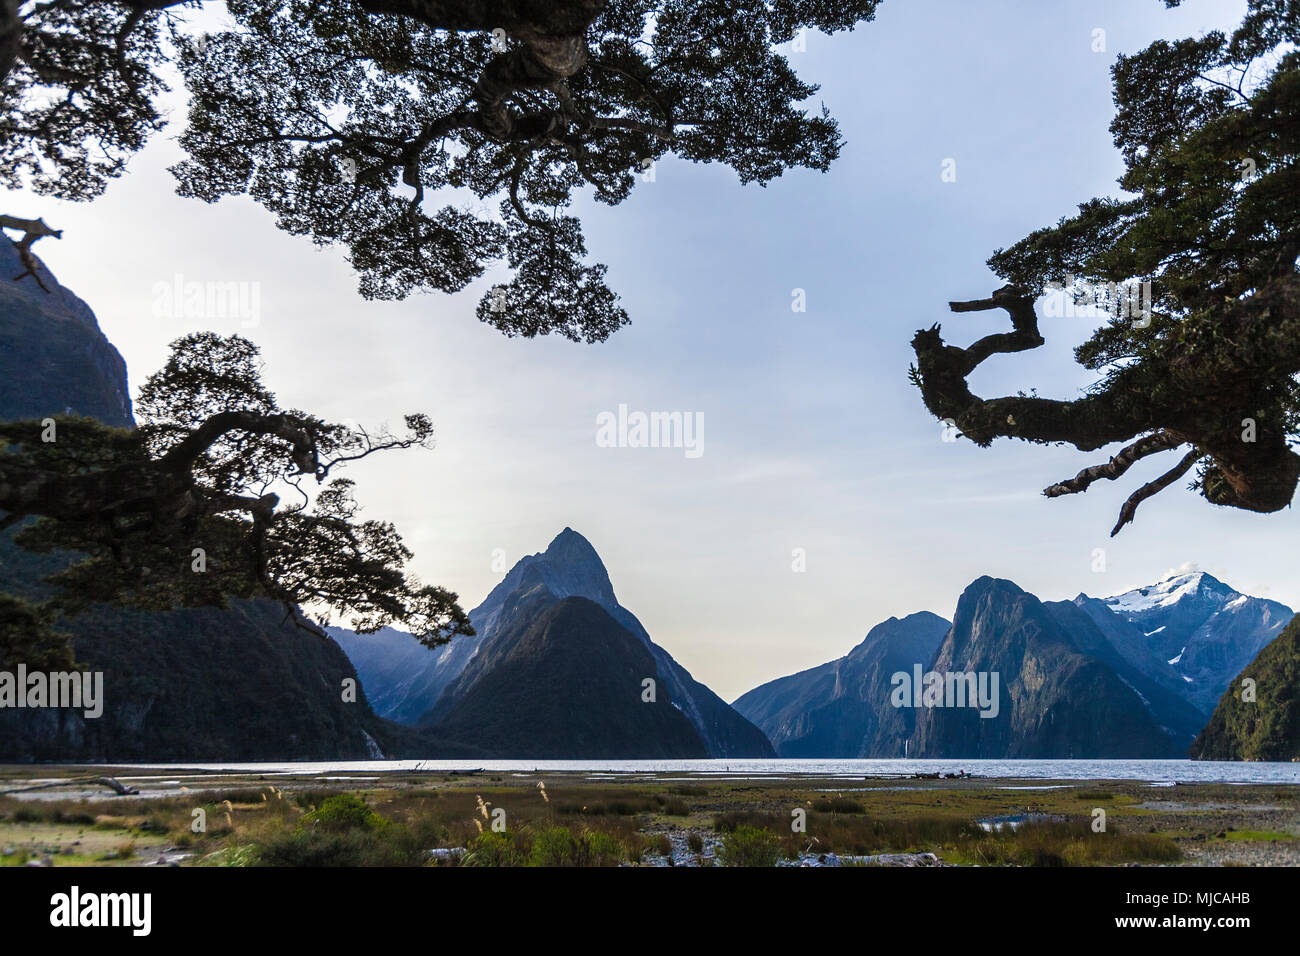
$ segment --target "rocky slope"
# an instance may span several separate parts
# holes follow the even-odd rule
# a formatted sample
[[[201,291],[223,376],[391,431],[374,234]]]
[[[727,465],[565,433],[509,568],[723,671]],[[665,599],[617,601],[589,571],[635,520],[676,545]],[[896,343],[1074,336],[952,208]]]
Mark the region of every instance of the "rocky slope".
[[[1107,603],[1082,595],[1072,602],[1042,602],[1011,583],[986,577],[975,581],[961,597],[952,624],[926,612],[879,624],[844,658],[762,685],[736,700],[734,706],[770,736],[780,755],[794,757],[1072,757],[1181,757],[1209,716],[1196,702],[1187,678],[1153,648],[1142,628],[1115,613]],[[919,703],[910,688],[918,671],[923,676],[931,671],[999,675],[997,714],[982,718],[975,707],[895,706],[893,674],[907,674],[906,704]]]
[[[1151,650],[1169,663],[1185,679],[1187,696],[1205,713],[1211,712],[1233,677],[1279,634],[1296,613],[1278,602],[1244,595],[1205,572],[1175,571],[1151,586],[1103,599],[1112,612],[1141,629]]]
[[[558,598],[540,586],[520,596],[520,612],[504,627],[496,628],[480,649],[477,659],[490,663],[463,691],[446,698],[431,726],[438,735],[476,742],[485,753],[514,757],[555,758],[703,758],[709,754],[699,734],[661,686],[649,702],[643,692],[645,678],[659,679],[653,656],[638,638],[621,626],[598,604],[583,597]]]
[[[1087,642],[1081,641],[1053,610],[1009,581],[983,577],[972,583],[960,597],[951,627],[929,668],[937,672],[973,672],[999,675],[999,701],[995,716],[985,717],[973,707],[920,707],[911,750],[914,756],[1010,758],[1046,758],[1171,757],[1183,754],[1191,735],[1184,729],[1168,726],[1168,718]]]
[[[42,280],[50,291],[46,293],[30,275],[15,283],[11,278],[25,271],[13,242],[0,237],[0,364],[0,420],[35,418],[58,413],[78,413],[118,427],[133,426],[125,363],[115,347],[104,337],[90,308],[41,267]]]

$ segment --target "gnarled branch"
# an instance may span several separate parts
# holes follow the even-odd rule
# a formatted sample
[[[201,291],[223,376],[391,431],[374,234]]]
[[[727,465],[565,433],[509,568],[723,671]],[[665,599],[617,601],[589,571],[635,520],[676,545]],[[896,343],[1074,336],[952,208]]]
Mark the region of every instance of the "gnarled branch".
[[[40,265],[30,250],[31,245],[39,239],[48,236],[61,239],[62,230],[51,229],[42,219],[29,220],[7,215],[0,215],[0,229],[11,229],[24,231],[23,238],[14,243],[26,270],[12,279],[17,282],[29,274],[46,293],[50,292],[40,275]]]
[[[986,299],[950,303],[951,310],[958,313],[1004,308],[1012,318],[1013,332],[987,335],[965,349],[943,343],[939,325],[917,332],[912,342],[918,361],[912,376],[921,389],[924,403],[938,418],[954,422],[965,436],[986,447],[997,437],[1012,437],[1040,443],[1067,442],[1085,451],[1128,439],[1152,427],[1140,405],[1118,401],[1114,391],[1098,392],[1070,402],[1022,395],[983,400],[971,392],[965,378],[992,355],[1030,350],[1044,345],[1034,310],[1034,295],[1008,284]]]
[[[1124,474],[1136,462],[1151,455],[1177,447],[1185,443],[1184,439],[1166,430],[1161,430],[1127,446],[1114,456],[1106,463],[1083,469],[1074,478],[1053,485],[1045,489],[1043,493],[1047,498],[1083,492],[1095,481],[1100,479],[1115,480]]]
[[[1163,490],[1188,472],[1205,455],[1201,450],[1193,449],[1173,468],[1160,477],[1142,486],[1127,499],[1121,510],[1118,522],[1109,534],[1112,538],[1124,527],[1134,519],[1137,508],[1142,502]]]

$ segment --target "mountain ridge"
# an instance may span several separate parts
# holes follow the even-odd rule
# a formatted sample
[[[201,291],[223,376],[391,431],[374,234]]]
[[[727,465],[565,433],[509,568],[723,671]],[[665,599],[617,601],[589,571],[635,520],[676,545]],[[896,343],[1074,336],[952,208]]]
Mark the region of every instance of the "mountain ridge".
[[[870,653],[874,629],[840,659],[769,681],[736,698],[734,706],[769,735],[781,756],[1013,756],[1183,756],[1211,715],[1206,692],[1221,693],[1225,670],[1256,646],[1266,645],[1292,615],[1284,605],[1243,595],[1207,574],[1175,571],[1154,584],[1101,600],[1081,593],[1072,601],[1043,602],[1011,582],[982,575],[965,589],[949,629],[926,654],[926,646],[914,647],[912,666],[938,671],[1000,673],[1000,720],[983,719],[969,710],[922,708],[912,717],[891,714],[886,683],[878,673],[852,669],[854,659]],[[1197,665],[1194,678],[1163,655],[1165,644],[1153,638],[1172,628],[1187,659]],[[1088,711],[1092,698],[1104,699],[1106,708]],[[1226,621],[1236,625],[1227,636],[1215,630]]]

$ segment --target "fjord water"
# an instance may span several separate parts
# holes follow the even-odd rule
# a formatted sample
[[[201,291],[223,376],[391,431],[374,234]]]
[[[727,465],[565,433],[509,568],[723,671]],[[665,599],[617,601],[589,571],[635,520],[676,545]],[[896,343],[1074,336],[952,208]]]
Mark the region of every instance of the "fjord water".
[[[443,772],[475,770],[516,773],[548,772],[623,775],[681,773],[741,777],[787,776],[806,775],[840,779],[853,778],[909,777],[915,774],[955,774],[962,770],[973,777],[1034,780],[1142,780],[1157,783],[1255,783],[1300,784],[1300,763],[1172,760],[1010,759],[689,759],[617,760],[606,759],[550,760],[484,758],[480,760],[398,760],[262,763],[246,762],[131,765],[140,769],[193,770],[306,775],[336,773]]]

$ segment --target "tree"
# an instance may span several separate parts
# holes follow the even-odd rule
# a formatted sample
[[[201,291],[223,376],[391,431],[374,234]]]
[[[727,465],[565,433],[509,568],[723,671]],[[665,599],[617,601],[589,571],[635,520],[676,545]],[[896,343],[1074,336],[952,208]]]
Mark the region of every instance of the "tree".
[[[125,167],[126,162],[164,122],[153,102],[167,88],[157,72],[167,59],[163,45],[167,2],[20,2],[0,0],[0,183],[11,189],[30,185],[36,192],[74,200],[94,199]]]
[[[840,31],[872,18],[878,0],[513,0],[496,4],[477,0],[229,0],[230,27],[202,37],[185,30],[171,2],[81,2],[37,4],[22,22],[23,43],[5,86],[0,174],[11,184],[30,176],[38,190],[79,199],[94,195],[161,122],[151,103],[162,87],[157,66],[173,55],[190,93],[189,123],[180,141],[189,156],[173,168],[182,194],[207,200],[245,193],[276,214],[279,227],[319,243],[345,245],[366,298],[402,298],[414,291],[458,292],[504,258],[513,277],[484,294],[477,316],[508,335],[560,334],[574,340],[601,341],[628,321],[599,264],[589,263],[579,220],[568,211],[579,188],[612,206],[627,198],[639,174],[670,152],[692,162],[729,164],[744,182],[766,183],[791,168],[827,169],[842,147],[837,125],[824,108],[811,114],[800,105],[815,93],[776,48],[809,28]],[[450,200],[496,201],[498,213]],[[39,107],[51,88],[69,96]]]
[[[1300,248],[1300,54],[1300,5],[1293,0],[1250,0],[1246,19],[1231,35],[1213,31],[1202,38],[1155,42],[1138,54],[1120,57],[1112,70],[1117,111],[1111,130],[1124,161],[1123,198],[1096,198],[1079,206],[1079,213],[993,254],[988,265],[1008,283],[987,299],[949,303],[953,312],[1005,309],[1013,331],[986,336],[965,349],[944,344],[938,324],[915,335],[913,377],[929,410],[983,447],[1002,436],[1040,443],[1066,443],[1086,452],[1117,442],[1129,443],[1106,461],[1045,489],[1047,497],[1083,492],[1099,479],[1117,479],[1139,460],[1171,449],[1184,452],[1174,467],[1127,498],[1112,535],[1133,519],[1139,504],[1197,468],[1192,487],[1212,504],[1268,514],[1289,505],[1300,477],[1300,458],[1292,450],[1300,433],[1300,282],[1296,267]],[[1110,318],[1075,353],[1077,361],[1101,376],[1083,397],[1065,401],[1024,395],[984,399],[971,392],[966,377],[988,357],[1042,346],[1034,302],[1046,291],[1110,309]]]
[[[391,523],[360,519],[350,480],[336,476],[347,464],[379,452],[431,445],[432,427],[425,415],[407,415],[402,434],[332,424],[304,412],[282,409],[261,383],[258,349],[242,337],[198,332],[175,341],[168,364],[144,383],[137,405],[139,428],[117,429],[77,415],[0,424],[0,530],[36,516],[16,533],[16,543],[33,552],[77,552],[83,557],[46,579],[55,591],[43,606],[15,600],[0,603],[0,634],[34,647],[57,647],[52,613],[74,614],[97,602],[146,610],[226,605],[230,598],[273,598],[300,624],[296,608],[342,614],[359,632],[370,633],[388,624],[402,624],[430,647],[473,631],[453,592],[421,584],[403,571],[410,554]]]

